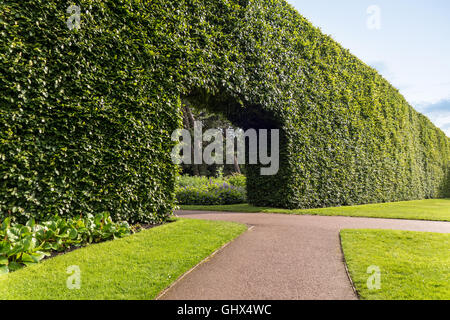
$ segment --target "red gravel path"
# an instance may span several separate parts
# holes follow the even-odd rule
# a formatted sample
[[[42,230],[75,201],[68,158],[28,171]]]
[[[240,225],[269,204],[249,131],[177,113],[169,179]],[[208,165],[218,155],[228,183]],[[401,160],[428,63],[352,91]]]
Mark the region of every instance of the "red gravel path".
[[[197,267],[159,297],[162,299],[175,300],[179,299],[194,300],[234,300],[271,299],[275,300],[346,299],[357,299],[346,273],[339,241],[339,231],[343,229],[388,229],[450,233],[450,223],[421,221],[339,217],[301,216],[272,214],[193,212],[184,211],[177,214],[186,218],[232,221],[248,224],[252,228],[211,258]]]

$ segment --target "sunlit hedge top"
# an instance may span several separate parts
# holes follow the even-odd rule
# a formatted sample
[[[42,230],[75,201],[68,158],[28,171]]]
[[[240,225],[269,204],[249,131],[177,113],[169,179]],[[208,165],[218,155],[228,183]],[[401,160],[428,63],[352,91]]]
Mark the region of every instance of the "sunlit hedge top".
[[[283,0],[240,1],[236,0],[79,0],[75,2],[44,0],[0,1],[0,215],[14,214],[19,217],[42,217],[49,214],[78,215],[83,213],[109,211],[115,218],[147,222],[163,220],[172,211],[174,204],[174,167],[170,159],[170,134],[180,123],[178,110],[182,100],[187,99],[224,113],[236,124],[245,127],[282,128],[281,171],[276,177],[260,177],[256,168],[249,168],[248,195],[252,203],[290,207],[309,207],[442,196],[449,162],[449,139],[427,119],[413,110],[395,88],[370,68],[312,25]],[[67,8],[71,3],[81,7],[81,29],[69,30]]]

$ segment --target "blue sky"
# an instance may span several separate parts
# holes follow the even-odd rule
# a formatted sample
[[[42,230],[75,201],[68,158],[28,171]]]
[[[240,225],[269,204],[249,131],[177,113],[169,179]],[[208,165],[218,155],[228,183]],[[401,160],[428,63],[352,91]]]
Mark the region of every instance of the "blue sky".
[[[450,0],[445,0],[286,0],[315,25],[321,28],[323,32],[330,35],[366,63],[374,67],[401,92],[413,107],[427,116],[450,137]],[[379,21],[376,17],[376,11],[367,11],[372,5],[379,9]],[[368,20],[377,24],[368,26]]]

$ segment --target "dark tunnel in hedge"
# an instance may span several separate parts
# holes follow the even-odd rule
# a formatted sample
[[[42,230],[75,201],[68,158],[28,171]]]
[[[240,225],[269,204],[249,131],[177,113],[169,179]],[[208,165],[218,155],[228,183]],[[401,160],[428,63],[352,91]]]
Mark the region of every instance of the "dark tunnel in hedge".
[[[276,176],[260,176],[258,166],[251,166],[248,175],[248,197],[251,204],[291,208],[308,208],[441,197],[450,196],[448,179],[450,154],[449,138],[407,103],[403,96],[373,69],[369,67],[311,24],[283,0],[78,0],[73,2],[50,0],[23,0],[0,2],[0,216],[13,215],[22,220],[32,217],[39,219],[56,214],[68,216],[107,211],[115,218],[136,222],[160,222],[171,214],[175,205],[174,187],[176,167],[171,160],[171,133],[181,125],[180,106],[183,98],[206,104],[212,111],[223,113],[238,126],[277,128],[281,130],[280,171]],[[70,3],[81,7],[80,28],[69,29],[67,22],[74,13],[67,10]]]

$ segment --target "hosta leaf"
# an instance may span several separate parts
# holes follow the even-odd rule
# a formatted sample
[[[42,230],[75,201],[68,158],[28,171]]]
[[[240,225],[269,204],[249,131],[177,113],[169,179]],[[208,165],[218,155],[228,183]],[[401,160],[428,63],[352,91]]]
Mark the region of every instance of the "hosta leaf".
[[[11,246],[10,243],[5,241],[1,241],[0,244],[0,254],[7,254],[9,253],[11,249],[10,250]]]
[[[30,255],[35,262],[38,262],[45,258],[46,256],[50,256],[50,254],[48,253],[40,252],[36,252],[31,254]]]
[[[36,224],[35,221],[35,219],[31,219],[27,222],[26,226],[31,227],[29,228],[34,228]]]
[[[21,263],[25,263],[27,262],[34,263],[35,261],[32,257],[32,256],[26,253],[23,253],[20,260]]]
[[[74,240],[78,237],[78,233],[76,229],[72,228],[74,229],[72,229],[69,231],[69,235],[70,239]]]

